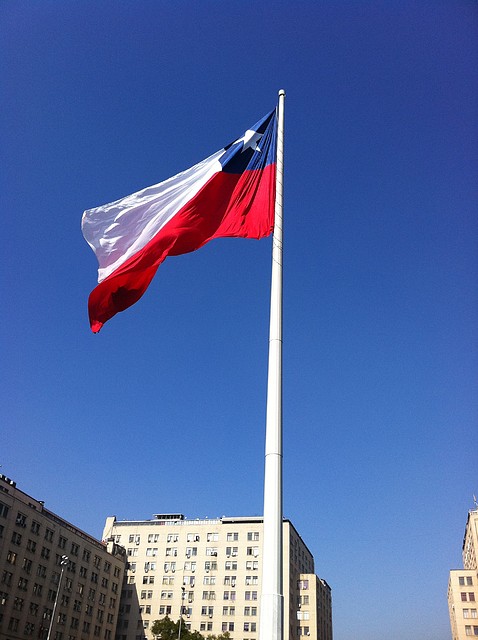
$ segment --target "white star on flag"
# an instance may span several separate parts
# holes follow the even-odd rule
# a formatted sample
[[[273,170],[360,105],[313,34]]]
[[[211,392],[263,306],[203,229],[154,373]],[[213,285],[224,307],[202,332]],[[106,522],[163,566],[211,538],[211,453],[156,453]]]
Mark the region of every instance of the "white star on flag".
[[[257,151],[262,152],[258,145],[259,140],[262,138],[263,134],[257,132],[253,130],[247,130],[242,138],[237,141],[239,142],[243,141],[243,145],[242,152],[249,148],[253,148],[253,151]]]

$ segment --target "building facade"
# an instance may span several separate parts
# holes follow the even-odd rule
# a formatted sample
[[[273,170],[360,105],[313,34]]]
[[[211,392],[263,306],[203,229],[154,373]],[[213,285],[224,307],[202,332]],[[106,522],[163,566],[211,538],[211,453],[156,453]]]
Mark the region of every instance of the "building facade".
[[[450,571],[448,587],[448,602],[451,628],[453,640],[465,640],[472,636],[478,637],[478,615],[477,611],[478,605],[478,567],[477,562],[478,540],[478,508],[469,512],[465,532],[462,549],[463,569]]]
[[[44,503],[35,499],[18,489],[13,481],[0,474],[0,640],[45,640],[50,633],[50,640],[114,640],[125,566],[125,550],[112,542],[102,543],[44,507]]]
[[[173,620],[179,619],[181,610],[184,625],[205,635],[228,632],[233,640],[258,640],[262,567],[261,559],[263,530],[263,519],[259,517],[223,517],[219,519],[188,520],[181,514],[158,514],[150,521],[117,521],[115,517],[107,518],[103,535],[104,539],[127,548],[127,566],[122,590],[116,640],[152,640],[150,629],[153,622],[168,615]],[[286,640],[298,640],[303,636],[316,640],[332,640],[332,616],[331,589],[326,582],[315,575],[313,556],[290,521],[283,522],[283,549],[284,633]]]

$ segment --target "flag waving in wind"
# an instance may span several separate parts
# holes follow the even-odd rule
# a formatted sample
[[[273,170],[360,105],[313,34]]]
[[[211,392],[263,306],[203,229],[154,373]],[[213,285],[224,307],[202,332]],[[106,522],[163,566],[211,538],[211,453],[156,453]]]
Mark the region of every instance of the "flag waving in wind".
[[[196,250],[214,238],[229,237],[262,238],[271,234],[274,224],[277,125],[275,109],[232,143],[191,168],[169,179],[111,203],[85,211],[82,220],[83,235],[98,259],[98,285],[90,294],[88,307],[91,328],[96,334],[107,320],[137,302],[147,289],[159,266],[168,256],[184,254]]]

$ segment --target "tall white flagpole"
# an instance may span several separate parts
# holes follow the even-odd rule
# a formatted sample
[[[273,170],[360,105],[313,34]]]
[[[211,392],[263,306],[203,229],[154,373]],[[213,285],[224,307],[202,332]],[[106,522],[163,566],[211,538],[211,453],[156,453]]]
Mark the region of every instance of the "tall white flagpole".
[[[282,504],[282,257],[283,235],[283,152],[285,91],[280,89],[278,103],[275,221],[273,237],[269,348],[266,430],[264,490],[264,513],[262,567],[262,584],[259,640],[283,640],[284,599],[283,595]]]

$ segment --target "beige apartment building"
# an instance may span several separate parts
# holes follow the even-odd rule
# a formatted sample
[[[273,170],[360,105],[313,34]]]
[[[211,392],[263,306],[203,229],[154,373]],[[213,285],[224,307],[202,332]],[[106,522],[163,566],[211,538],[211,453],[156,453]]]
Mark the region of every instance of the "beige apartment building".
[[[125,550],[111,541],[106,545],[45,508],[44,503],[33,498],[16,487],[16,483],[0,474],[0,640],[76,640],[114,640],[125,566]]]
[[[463,569],[450,571],[448,590],[448,602],[451,628],[453,640],[465,640],[472,636],[478,637],[478,616],[477,612],[478,602],[478,567],[477,562],[478,540],[478,509],[473,509],[468,515],[462,549]]]
[[[216,519],[187,520],[182,514],[157,514],[149,521],[119,521],[114,517],[107,518],[103,538],[127,548],[127,566],[122,590],[116,640],[154,640],[150,630],[153,621],[167,616],[177,621],[182,610],[184,625],[205,635],[228,632],[233,640],[258,640],[262,567],[261,557],[262,553],[263,521],[262,517],[224,517]],[[298,640],[304,636],[313,640],[332,640],[332,616],[331,589],[327,583],[315,575],[313,556],[290,521],[283,520],[283,541],[284,627],[286,640]]]

